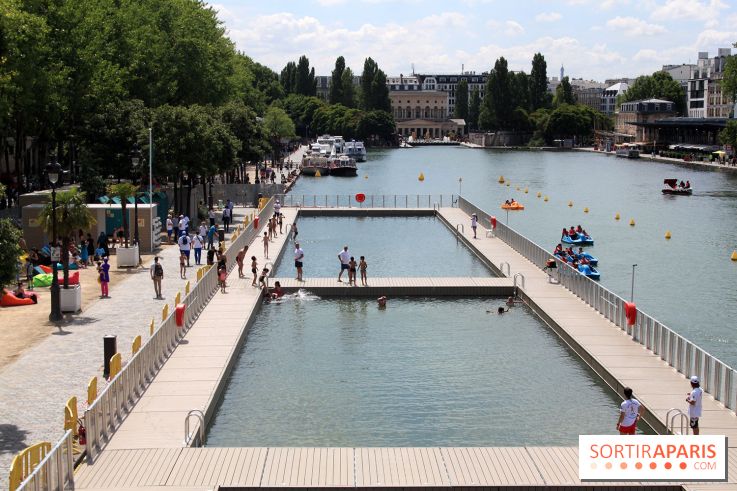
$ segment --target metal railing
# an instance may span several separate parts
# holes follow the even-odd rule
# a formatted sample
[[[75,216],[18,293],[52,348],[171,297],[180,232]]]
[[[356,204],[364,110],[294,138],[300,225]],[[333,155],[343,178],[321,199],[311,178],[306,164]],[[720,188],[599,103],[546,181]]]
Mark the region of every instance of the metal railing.
[[[360,202],[356,201],[356,195],[337,195],[331,194],[317,195],[295,194],[276,195],[283,206],[307,208],[425,208],[432,209],[436,207],[456,207],[458,195],[410,195],[364,195],[364,200]]]
[[[681,410],[677,408],[670,408],[667,412],[665,417],[666,423],[666,430],[671,433],[675,434],[675,421],[677,417],[679,419],[680,427],[680,435],[687,435],[689,431],[690,423],[689,417]]]
[[[515,250],[541,269],[545,269],[547,261],[554,259],[560,275],[560,283],[629,335],[637,342],[644,346],[685,376],[696,375],[700,377],[703,390],[709,393],[717,400],[733,411],[737,408],[737,375],[734,369],[647,314],[638,309],[635,325],[628,325],[625,314],[625,300],[601,285],[576,271],[567,263],[560,260],[544,249],[506,225],[497,221],[497,236]],[[476,213],[481,221],[489,221],[491,215],[460,196],[458,200],[458,207],[468,214]]]
[[[85,412],[84,419],[87,432],[86,451],[88,461],[92,462],[122,422],[126,415],[161,368],[188,329],[218,289],[217,270],[211,266],[190,291],[180,301],[187,305],[182,328],[176,325],[176,312],[173,308],[150,338],[128,362],[118,375],[114,377]],[[226,256],[234,257],[233,251],[238,251],[255,238],[257,234],[252,221],[226,249]],[[273,198],[259,213],[260,225],[265,224],[267,218],[273,214]],[[232,260],[227,262],[229,272],[235,266],[236,262]]]
[[[195,409],[189,411],[185,417],[184,428],[184,446],[190,446],[193,444],[199,446],[204,446],[205,440],[205,418],[204,414],[201,410]],[[197,433],[193,436],[190,430],[190,419],[192,416],[196,416],[198,425],[197,428]]]
[[[49,491],[61,491],[74,489],[74,480],[73,476],[74,470],[73,445],[73,440],[72,431],[68,430],[57,444],[47,453],[45,457],[26,478],[15,491],[29,490],[34,491],[40,490]]]

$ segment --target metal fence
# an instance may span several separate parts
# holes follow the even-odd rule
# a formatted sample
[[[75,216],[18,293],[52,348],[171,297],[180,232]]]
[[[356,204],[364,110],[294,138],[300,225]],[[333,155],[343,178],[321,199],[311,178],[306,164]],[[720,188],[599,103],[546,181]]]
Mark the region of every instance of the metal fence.
[[[317,208],[426,208],[453,207],[457,206],[457,195],[447,195],[370,195],[364,195],[364,201],[360,202],[356,201],[357,195],[336,195],[328,194],[322,195],[287,194],[278,196],[283,206],[292,207]]]
[[[41,490],[48,491],[60,491],[74,489],[74,482],[73,475],[74,471],[73,442],[72,431],[68,430],[60,441],[47,453],[45,457],[19,486],[16,491],[28,490],[35,491]]]
[[[173,308],[150,338],[98,396],[85,412],[84,417],[87,438],[86,445],[87,459],[91,462],[101,450],[158,372],[188,329],[216,292],[218,280],[216,268],[210,268],[194,286],[180,301],[187,305],[183,327],[176,326],[176,312]],[[257,234],[252,221],[230,245],[226,250],[226,256],[234,257],[233,251],[238,251],[255,238]],[[261,225],[273,212],[273,198],[259,213]],[[235,261],[228,261],[229,272],[235,265]]]
[[[698,375],[701,380],[701,387],[728,408],[734,411],[737,406],[737,376],[735,370],[655,319],[638,309],[635,325],[627,325],[624,305],[626,301],[598,283],[577,272],[569,265],[506,225],[497,221],[496,236],[502,240],[541,269],[545,267],[548,260],[555,259],[561,284],[620,328],[679,372],[687,376]],[[469,214],[477,213],[481,225],[490,227],[489,219],[491,215],[460,196],[458,202],[460,209]]]

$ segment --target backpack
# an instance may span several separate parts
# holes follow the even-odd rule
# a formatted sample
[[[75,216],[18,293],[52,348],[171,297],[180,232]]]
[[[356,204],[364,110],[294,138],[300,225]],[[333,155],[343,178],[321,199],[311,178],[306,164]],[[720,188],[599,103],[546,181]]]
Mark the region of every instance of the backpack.
[[[185,235],[183,238],[183,244],[186,245],[189,243],[189,237]]]
[[[154,276],[157,277],[163,277],[163,267],[158,263],[157,262],[154,266]]]

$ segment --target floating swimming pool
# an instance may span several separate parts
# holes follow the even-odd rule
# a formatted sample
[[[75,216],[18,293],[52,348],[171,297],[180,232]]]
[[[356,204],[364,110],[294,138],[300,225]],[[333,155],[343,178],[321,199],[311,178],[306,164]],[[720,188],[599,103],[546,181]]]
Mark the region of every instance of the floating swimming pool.
[[[337,277],[341,267],[336,255],[348,244],[350,252],[358,262],[361,255],[366,256],[368,277],[425,277],[492,276],[491,271],[459,241],[438,218],[431,216],[404,217],[302,217],[298,219],[298,240],[305,253],[304,277]],[[295,274],[293,263],[293,244],[289,244],[277,269],[275,277],[289,277]],[[347,281],[347,273],[342,277]]]
[[[502,316],[495,312],[504,300],[483,298],[431,299],[390,298],[386,309],[379,310],[374,300],[329,300],[297,294],[278,304],[265,305],[254,322],[208,434],[208,446],[469,446],[576,445],[579,434],[613,433],[620,401],[526,306],[516,306]]]

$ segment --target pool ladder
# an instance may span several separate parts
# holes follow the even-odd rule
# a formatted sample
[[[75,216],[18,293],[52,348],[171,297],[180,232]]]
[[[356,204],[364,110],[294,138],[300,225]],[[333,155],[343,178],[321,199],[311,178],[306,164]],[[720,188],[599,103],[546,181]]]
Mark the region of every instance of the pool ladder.
[[[200,410],[195,409],[188,412],[185,418],[184,429],[184,445],[189,447],[193,442],[197,447],[204,446],[205,438],[205,426],[204,413]],[[199,423],[197,435],[197,440],[190,434],[190,419],[192,416],[196,417]]]
[[[521,273],[516,273],[513,278],[514,280],[514,284],[515,292],[517,289],[517,284],[518,276],[520,279],[520,283],[523,290],[525,289],[525,278],[523,274]]]
[[[675,428],[674,424],[677,417],[679,419],[680,427],[680,435],[688,435],[690,424],[689,426],[690,421],[688,415],[681,410],[677,408],[670,408],[666,414],[666,430],[672,434],[675,434],[674,430]]]
[[[499,269],[502,275],[504,275],[504,266],[506,266],[506,270],[507,272],[505,276],[508,277],[511,275],[511,267],[509,263],[507,262],[501,262],[499,265]]]

